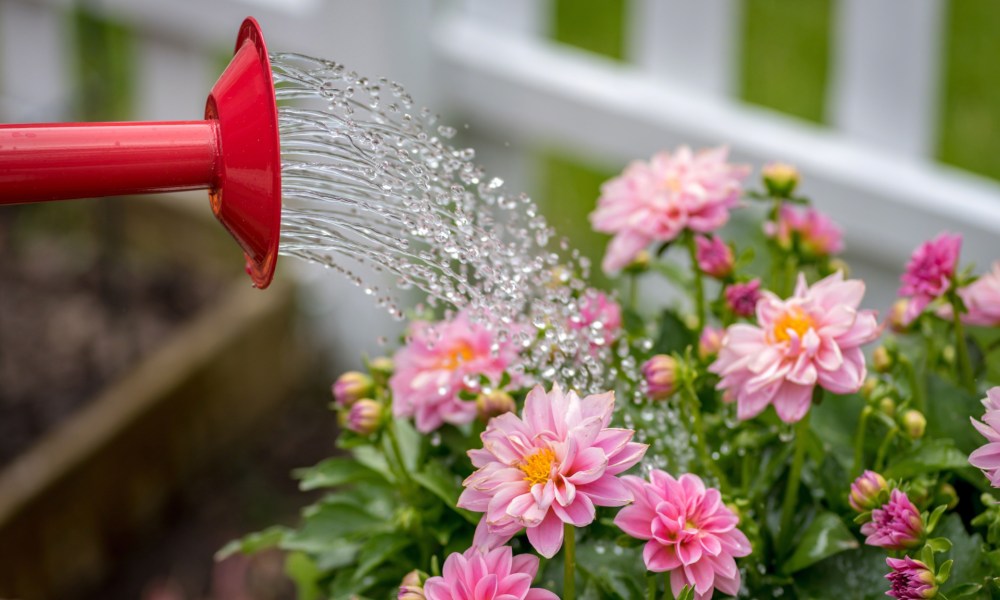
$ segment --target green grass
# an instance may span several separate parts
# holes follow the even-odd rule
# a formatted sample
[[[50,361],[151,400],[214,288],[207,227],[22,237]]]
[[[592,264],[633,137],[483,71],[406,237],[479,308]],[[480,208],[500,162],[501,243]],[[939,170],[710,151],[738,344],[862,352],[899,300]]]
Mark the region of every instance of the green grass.
[[[1000,4],[994,0],[954,0],[948,3],[943,68],[943,97],[940,130],[939,158],[945,162],[995,178],[1000,178],[1000,74],[996,61],[1000,55]]]
[[[831,18],[831,0],[745,0],[744,5],[743,40],[739,60],[741,97],[748,102],[775,109],[810,121],[823,122],[825,115],[825,102],[829,57]]]
[[[80,7],[69,12],[75,52],[75,83],[78,115],[83,119],[103,121],[128,119],[133,108],[134,48],[133,32],[125,25],[105,19]]]
[[[555,0],[553,26],[551,37],[556,41],[620,60],[624,58],[626,33],[625,28],[626,0]]]

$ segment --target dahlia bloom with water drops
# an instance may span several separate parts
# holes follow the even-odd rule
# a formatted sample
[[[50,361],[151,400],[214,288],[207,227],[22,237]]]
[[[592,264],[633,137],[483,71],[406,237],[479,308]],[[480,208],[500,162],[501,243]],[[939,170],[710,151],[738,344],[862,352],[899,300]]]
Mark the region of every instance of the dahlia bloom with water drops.
[[[924,526],[920,513],[904,492],[895,488],[891,493],[888,502],[881,507],[872,510],[871,520],[861,525],[861,533],[866,536],[865,543],[869,545],[899,551],[912,548],[919,544],[924,534]]]
[[[477,531],[477,544],[491,548],[505,543],[522,529],[526,529],[528,541],[543,556],[550,558],[563,546],[564,523],[582,528],[594,521],[596,506],[622,506],[632,501],[632,495],[617,476],[639,462],[648,446],[632,441],[633,430],[608,427],[615,401],[613,392],[580,397],[573,391],[564,392],[555,383],[549,393],[538,385],[527,394],[521,417],[508,413],[495,417],[481,436],[484,448],[471,450],[468,454],[477,470],[464,481],[465,488],[458,500],[458,507],[484,513]]]
[[[793,242],[797,240],[801,249],[811,256],[824,257],[839,253],[843,250],[843,235],[839,226],[826,215],[812,207],[798,208],[788,204],[783,204],[778,211],[777,222],[767,221],[764,226],[765,234],[776,241],[782,247],[788,249],[792,248]]]
[[[428,578],[422,587],[425,600],[560,600],[555,593],[531,586],[539,567],[539,559],[533,555],[525,554],[514,556],[511,546],[503,546],[484,552],[472,548],[461,554],[453,553],[446,558],[442,570],[442,575]]]
[[[942,233],[932,240],[922,243],[912,254],[901,279],[902,285],[899,290],[899,295],[909,299],[903,321],[908,323],[914,320],[930,303],[943,295],[949,288],[957,268],[962,239],[961,235]]]
[[[724,147],[695,152],[682,145],[675,153],[662,152],[653,156],[649,162],[634,161],[620,175],[603,184],[597,208],[590,216],[591,225],[597,231],[615,235],[607,249],[602,265],[605,272],[617,272],[632,262],[641,251],[651,244],[672,241],[686,229],[701,233],[710,233],[728,222],[729,211],[739,200],[742,182],[749,172],[749,167],[727,163],[728,149]]]
[[[460,398],[461,391],[477,392],[481,375],[498,384],[504,373],[518,357],[518,349],[509,335],[502,339],[497,330],[472,318],[466,310],[456,314],[451,320],[433,323],[416,322],[411,325],[408,344],[400,349],[394,357],[395,371],[389,382],[393,398],[392,406],[394,417],[413,417],[418,431],[428,433],[447,423],[459,425],[471,422],[477,415],[477,403]]]
[[[986,410],[980,422],[970,416],[973,427],[987,439],[987,443],[972,452],[969,457],[969,463],[973,466],[982,470],[994,488],[1000,488],[1000,386],[989,389],[982,402]]]
[[[590,289],[585,292],[579,301],[579,312],[570,318],[570,328],[574,330],[589,330],[587,337],[590,341],[591,345],[600,346],[608,345],[616,339],[622,327],[622,315],[620,305],[605,293]]]
[[[907,556],[900,558],[887,557],[886,562],[891,570],[885,577],[890,583],[890,590],[885,594],[898,600],[923,600],[937,597],[938,587],[933,571],[923,562]]]
[[[626,476],[621,478],[635,498],[634,503],[620,510],[613,522],[627,534],[646,542],[643,551],[643,561],[650,572],[670,572],[670,586],[675,597],[686,585],[692,587],[698,600],[710,598],[716,588],[727,595],[736,595],[740,587],[741,578],[735,559],[749,555],[751,551],[750,540],[738,529],[739,519],[722,501],[720,491],[707,487],[697,475],[685,474],[676,479],[662,470],[652,469],[648,481],[636,476]]]
[[[861,346],[877,338],[881,331],[874,310],[858,310],[866,288],[861,280],[844,280],[842,273],[838,272],[810,286],[801,273],[794,295],[784,301],[769,291],[764,292],[756,308],[758,325],[736,324],[729,327],[718,357],[709,369],[722,377],[717,388],[736,393],[738,419],[745,420],[758,415],[769,405],[773,405],[780,419],[791,424],[802,419],[811,405],[813,390],[817,385],[835,394],[850,394],[860,390],[866,376],[865,360]]]

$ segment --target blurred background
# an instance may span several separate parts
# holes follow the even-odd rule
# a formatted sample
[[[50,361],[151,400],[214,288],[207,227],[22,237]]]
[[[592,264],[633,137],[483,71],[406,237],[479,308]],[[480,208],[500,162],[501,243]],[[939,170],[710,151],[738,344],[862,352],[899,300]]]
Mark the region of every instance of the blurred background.
[[[885,311],[894,296],[900,270],[914,246],[944,229],[964,233],[963,260],[984,269],[1000,254],[1000,71],[1000,5],[990,0],[117,0],[0,0],[0,122],[199,119],[211,85],[230,59],[238,25],[247,14],[259,19],[271,52],[298,52],[333,59],[366,76],[393,78],[460,132],[458,143],[474,148],[487,171],[538,199],[559,231],[598,263],[605,241],[586,224],[602,182],[633,160],[684,144],[700,147],[728,144],[735,159],[759,166],[772,159],[793,162],[804,172],[804,192],[845,228],[848,262],[870,285],[866,305]],[[286,472],[330,455],[335,424],[326,408],[329,382],[342,370],[357,367],[361,352],[379,356],[400,328],[361,292],[331,272],[283,259],[276,284],[264,293],[249,289],[239,250],[212,219],[205,193],[0,208],[0,507],[0,597],[281,598],[293,593],[278,576],[280,556],[212,565],[211,554],[229,538],[294,515],[309,498],[296,492]]]

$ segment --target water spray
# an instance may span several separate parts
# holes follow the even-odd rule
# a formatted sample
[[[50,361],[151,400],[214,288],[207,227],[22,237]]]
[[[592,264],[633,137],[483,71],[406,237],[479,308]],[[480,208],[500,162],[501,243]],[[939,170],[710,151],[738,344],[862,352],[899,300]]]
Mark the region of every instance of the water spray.
[[[211,90],[207,100],[204,121],[23,124],[0,125],[0,204],[30,203],[70,199],[207,189],[213,213],[245,252],[248,272],[257,288],[267,288],[273,277],[277,258],[281,216],[281,166],[277,109],[269,57],[259,25],[252,17],[245,20],[240,29],[233,58]]]

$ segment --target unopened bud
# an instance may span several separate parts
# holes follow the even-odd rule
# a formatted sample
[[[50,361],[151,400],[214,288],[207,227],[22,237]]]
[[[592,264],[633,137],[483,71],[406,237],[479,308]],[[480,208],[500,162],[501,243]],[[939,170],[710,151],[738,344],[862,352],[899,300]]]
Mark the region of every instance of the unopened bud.
[[[383,407],[380,403],[371,399],[365,398],[357,401],[352,405],[346,415],[344,425],[352,431],[361,435],[370,435],[378,431],[382,423]]]
[[[920,439],[924,435],[927,423],[924,415],[919,411],[911,409],[905,412],[902,417],[902,422],[903,428],[907,435],[912,439]]]
[[[646,392],[650,399],[655,400],[665,399],[674,393],[676,384],[678,367],[677,362],[674,358],[668,355],[660,354],[652,357],[643,365],[642,372],[644,377]]]
[[[425,600],[425,595],[423,589],[424,582],[426,581],[426,576],[421,572],[417,570],[413,570],[404,577],[401,583],[398,594],[398,600]]]
[[[879,408],[882,413],[890,417],[894,417],[896,412],[896,403],[893,398],[886,396],[879,401]]]
[[[651,256],[648,250],[642,250],[637,253],[635,257],[623,270],[625,273],[634,274],[639,274],[647,271],[651,262]]]
[[[344,408],[351,406],[360,399],[371,395],[373,391],[373,382],[372,378],[365,374],[355,371],[350,371],[341,375],[335,382],[332,387],[332,392],[337,405]]]
[[[391,376],[393,373],[395,368],[393,358],[382,356],[371,360],[369,363],[369,368],[373,373],[387,377]]]
[[[884,492],[888,492],[888,484],[882,475],[873,471],[867,470],[850,485],[849,504],[854,510],[860,513],[868,511],[881,506],[884,500]]]
[[[875,370],[880,373],[886,373],[891,369],[893,362],[891,355],[885,346],[879,346],[873,351],[872,363]]]
[[[938,498],[937,502],[946,504],[948,510],[952,510],[957,506],[959,499],[956,489],[949,483],[942,483],[938,493]]]
[[[791,196],[798,184],[800,179],[799,171],[793,166],[785,163],[769,163],[763,167],[761,174],[765,185],[770,195],[776,198],[787,198]]]
[[[480,394],[476,399],[477,414],[480,419],[485,422],[494,417],[509,412],[513,412],[516,408],[515,402],[511,395],[502,390],[492,390],[492,391]]]
[[[711,326],[705,326],[702,331],[699,337],[698,348],[698,355],[703,360],[707,360],[717,354],[721,348],[723,339],[725,335],[725,329]]]
[[[867,400],[870,400],[879,382],[876,378],[872,377],[868,377],[864,381],[860,390],[860,393],[863,398]]]
[[[890,329],[897,333],[905,333],[909,328],[910,323],[907,321],[906,317],[909,301],[907,298],[899,298],[893,304],[889,311],[888,322]]]

